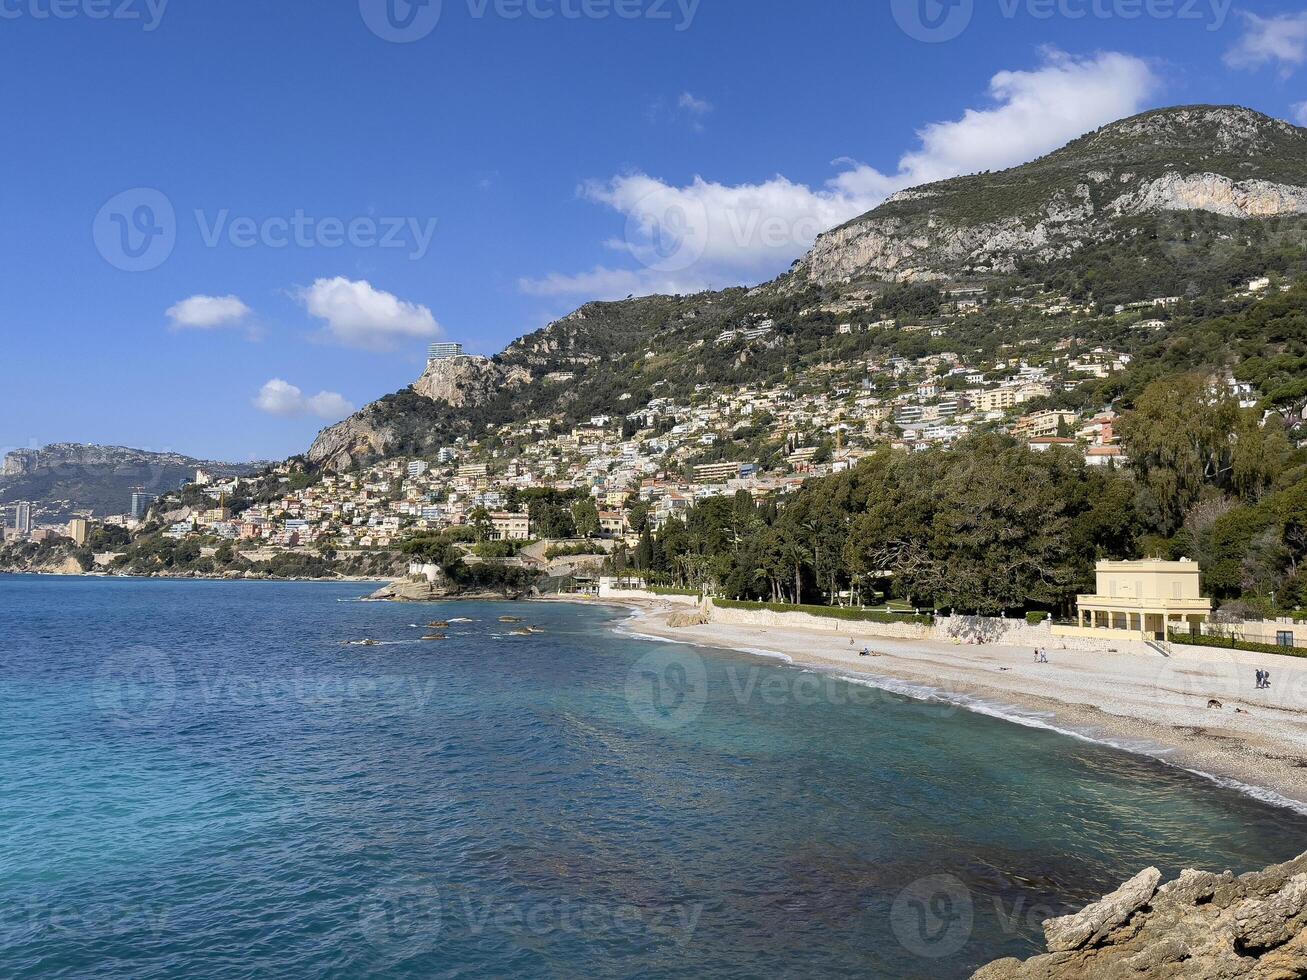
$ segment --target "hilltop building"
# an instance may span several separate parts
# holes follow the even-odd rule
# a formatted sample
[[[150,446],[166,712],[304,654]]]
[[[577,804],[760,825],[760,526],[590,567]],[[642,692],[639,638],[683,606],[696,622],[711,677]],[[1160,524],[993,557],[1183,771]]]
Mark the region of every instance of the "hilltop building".
[[[449,360],[465,356],[462,343],[433,343],[428,350],[428,362],[435,362]]]
[[[153,494],[142,491],[133,491],[130,500],[130,516],[135,520],[143,520],[147,514],[150,506],[157,497]]]

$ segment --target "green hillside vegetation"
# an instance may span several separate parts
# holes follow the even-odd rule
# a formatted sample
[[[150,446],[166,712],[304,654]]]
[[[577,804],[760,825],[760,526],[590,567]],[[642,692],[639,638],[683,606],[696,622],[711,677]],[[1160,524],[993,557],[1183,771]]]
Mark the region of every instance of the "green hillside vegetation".
[[[811,482],[782,507],[756,508],[748,498],[708,501],[618,561],[679,586],[708,586],[727,597],[795,602],[865,600],[883,592],[921,606],[986,613],[1037,608],[1067,614],[1077,593],[1091,588],[1093,563],[1100,558],[1189,557],[1202,563],[1208,593],[1235,609],[1270,612],[1307,605],[1307,451],[1295,447],[1307,394],[1307,288],[1301,287],[1257,301],[1187,305],[1161,337],[1150,337],[1127,372],[1059,395],[1050,402],[1090,407],[1114,402],[1124,414],[1119,427],[1132,465],[1128,471],[1088,468],[1075,452],[1034,453],[1007,437],[982,434],[951,448],[905,455],[885,448],[849,473]],[[1213,376],[1227,369],[1266,393],[1258,407],[1243,410]]]

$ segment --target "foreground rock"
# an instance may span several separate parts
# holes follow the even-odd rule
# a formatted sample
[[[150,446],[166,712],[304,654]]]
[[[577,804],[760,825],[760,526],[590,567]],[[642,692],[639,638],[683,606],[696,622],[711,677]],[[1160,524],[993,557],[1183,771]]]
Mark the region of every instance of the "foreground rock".
[[[1005,959],[987,965],[973,975],[973,980],[1122,980],[1126,978],[1254,978],[1268,980],[1307,977],[1307,858],[1307,853],[1285,864],[1239,876],[1190,870],[1158,889],[1161,873],[1153,867],[1139,874],[1116,891],[1078,913],[1043,922],[1048,953],[1027,960]]]
[[[707,613],[700,611],[694,612],[682,612],[674,613],[667,618],[668,626],[675,629],[682,629],[708,625],[711,620]]]

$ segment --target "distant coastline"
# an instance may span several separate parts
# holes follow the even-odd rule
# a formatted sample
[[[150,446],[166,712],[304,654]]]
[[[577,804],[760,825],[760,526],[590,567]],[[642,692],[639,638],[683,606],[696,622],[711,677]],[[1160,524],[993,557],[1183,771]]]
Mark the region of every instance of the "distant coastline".
[[[45,570],[22,570],[0,569],[0,576],[83,579],[150,581],[154,580],[169,581],[250,582],[274,582],[384,584],[392,581],[384,577],[360,577],[350,576],[328,577],[278,577],[262,575],[238,576],[187,574],[172,575],[162,574],[147,575],[101,572],[65,572]]]

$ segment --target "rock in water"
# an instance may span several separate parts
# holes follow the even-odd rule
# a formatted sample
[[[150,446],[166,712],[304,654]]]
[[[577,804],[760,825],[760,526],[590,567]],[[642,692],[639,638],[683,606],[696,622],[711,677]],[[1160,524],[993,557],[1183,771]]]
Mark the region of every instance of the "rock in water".
[[[424,579],[418,580],[408,579],[394,582],[373,593],[370,599],[409,602],[422,602],[435,601],[447,598],[450,593],[440,585],[432,583]]]
[[[1140,873],[1115,892],[1075,914],[1044,922],[1048,953],[1023,961],[1012,958],[996,961],[975,972],[973,980],[1140,980],[1147,978],[1195,978],[1276,980],[1307,977],[1307,858],[1307,853],[1285,864],[1239,876],[1187,870],[1177,879],[1157,889],[1160,873],[1154,867]]]

